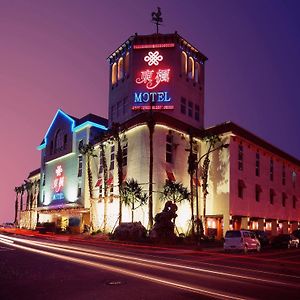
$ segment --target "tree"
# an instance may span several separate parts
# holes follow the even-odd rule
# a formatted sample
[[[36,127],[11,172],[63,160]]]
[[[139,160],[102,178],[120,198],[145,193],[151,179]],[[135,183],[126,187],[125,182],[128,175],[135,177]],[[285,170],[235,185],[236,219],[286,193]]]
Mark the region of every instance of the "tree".
[[[194,153],[193,148],[195,142],[191,131],[189,134],[189,144],[188,167],[188,172],[190,176],[190,185],[191,211],[191,230],[193,237],[195,233],[194,226],[194,189],[193,180],[194,176],[197,166],[197,155],[198,154]]]
[[[94,198],[93,197],[93,180],[91,168],[91,158],[93,157],[97,157],[94,152],[94,146],[90,143],[87,144],[79,146],[79,153],[86,157],[87,162],[88,180],[89,191],[90,199]]]
[[[164,186],[161,198],[165,201],[171,201],[174,203],[179,203],[185,200],[190,200],[190,194],[187,189],[188,188],[184,187],[182,183],[170,181],[171,180],[167,180]]]
[[[30,198],[32,193],[31,188],[32,190],[33,183],[30,181],[24,180],[25,184],[24,182],[24,189],[25,189],[27,194],[26,203],[26,210],[29,210],[30,208],[30,201],[31,203]]]
[[[152,107],[152,101],[151,103],[151,107],[150,114],[147,121],[147,125],[149,130],[149,180],[148,201],[148,210],[149,228],[150,230],[153,226],[153,156],[153,137],[154,133],[155,123],[153,116]]]
[[[113,123],[111,129],[111,133],[113,137],[113,140],[116,141],[117,145],[117,152],[116,157],[118,172],[118,179],[119,199],[119,224],[121,224],[122,220],[122,208],[123,198],[122,200],[123,193],[122,188],[123,190],[123,151],[121,143],[121,134],[124,134],[123,138],[126,139],[126,137],[124,133],[125,132],[125,128],[121,128],[120,124],[118,123]]]
[[[215,135],[209,135],[204,138],[204,140],[208,145],[208,149],[205,155],[205,156],[202,168],[202,182],[203,202],[203,216],[202,214],[203,220],[203,224],[204,230],[207,228],[206,223],[206,198],[208,194],[208,176],[210,160],[209,158],[209,154],[215,150],[225,147],[225,145],[221,144],[218,146],[215,145],[222,142],[219,136]]]
[[[104,233],[106,231],[107,221],[107,200],[108,193],[107,189],[108,171],[106,158],[105,153],[105,147],[102,138],[102,142],[100,142],[100,160],[102,161],[103,171],[103,179],[104,197],[104,203],[103,222],[103,229]]]
[[[20,195],[21,189],[20,187],[15,187],[14,190],[16,192],[15,207],[15,213],[14,224],[17,224],[18,222],[18,207],[19,203],[18,198],[19,193]]]
[[[134,210],[147,203],[147,195],[143,192],[141,187],[138,183],[137,181],[132,178],[132,179],[125,181],[125,183],[122,190],[123,196],[122,194],[123,201],[126,206],[130,206],[132,215],[132,223],[134,220]],[[137,206],[134,204],[138,204]]]
[[[23,209],[23,197],[25,189],[25,187],[23,183],[19,188],[20,188],[20,211],[24,210]]]

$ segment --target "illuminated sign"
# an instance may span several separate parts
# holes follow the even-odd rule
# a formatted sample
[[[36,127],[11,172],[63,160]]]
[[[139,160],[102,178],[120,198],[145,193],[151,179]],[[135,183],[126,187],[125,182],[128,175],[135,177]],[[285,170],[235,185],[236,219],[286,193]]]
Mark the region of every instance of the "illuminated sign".
[[[175,47],[175,44],[173,43],[165,43],[163,44],[146,44],[134,45],[133,47],[134,49],[138,49],[155,48],[170,48]]]
[[[156,109],[158,110],[171,109],[175,108],[170,103],[172,99],[169,93],[168,89],[168,85],[170,82],[171,69],[165,66],[166,64],[164,55],[160,52],[164,51],[152,50],[154,51],[147,51],[142,58],[143,64],[147,63],[146,64],[146,68],[139,71],[135,79],[136,86],[136,90],[133,95],[133,99],[134,105],[132,106],[132,110],[141,110]],[[149,103],[152,105],[145,105],[145,103]],[[159,87],[162,90],[158,90]]]
[[[53,188],[52,186],[54,193],[52,199],[55,200],[63,200],[64,198],[64,194],[62,191],[62,190],[64,186],[64,181],[63,170],[61,165],[58,165],[55,170],[56,176],[53,183]]]

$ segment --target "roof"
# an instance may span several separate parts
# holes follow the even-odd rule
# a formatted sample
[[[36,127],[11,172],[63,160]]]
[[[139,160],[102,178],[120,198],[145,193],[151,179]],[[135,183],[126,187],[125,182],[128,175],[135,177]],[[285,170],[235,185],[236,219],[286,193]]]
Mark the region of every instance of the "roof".
[[[203,129],[196,128],[189,125],[183,122],[168,115],[164,114],[160,112],[152,112],[152,115],[155,123],[169,126],[181,131],[192,134],[195,137],[203,138],[208,135],[221,135],[227,133],[232,133],[245,139],[255,144],[280,157],[285,159],[298,166],[300,166],[300,160],[287,153],[254,134],[249,131],[230,121],[211,127]],[[139,114],[122,125],[123,128],[128,128],[136,126],[141,124],[145,124],[149,118],[150,112],[144,112]]]
[[[111,60],[115,57],[122,55],[122,52],[127,49],[130,49],[132,45],[141,44],[157,44],[170,43],[174,43],[178,44],[184,48],[188,48],[190,52],[193,52],[196,57],[203,61],[207,61],[207,57],[203,54],[195,47],[190,43],[182,37],[175,30],[175,33],[167,34],[157,34],[157,33],[149,35],[140,35],[136,34],[131,36],[119,47],[112,53],[111,53],[107,59]]]
[[[40,174],[40,168],[38,168],[30,172],[27,178],[30,178],[35,176],[39,174]]]
[[[72,116],[66,113],[60,109],[58,109],[41,143],[38,147],[38,151],[42,149],[46,146],[47,142],[47,136],[52,126],[56,119],[59,114],[62,115],[71,122],[71,127],[73,132],[74,130],[75,132],[80,130],[86,126],[95,127],[106,131],[107,129],[108,124],[108,120],[97,115],[93,114],[88,114],[81,118],[80,119]]]
[[[227,121],[227,122],[208,128],[203,132],[204,136],[209,134],[209,135],[213,134],[214,135],[225,134],[223,133],[231,132],[236,135],[246,139],[259,146],[269,151],[274,154],[283,158],[299,166],[300,166],[300,161],[299,159],[294,157],[275,146],[271,144],[265,140],[261,138],[249,131],[230,121]]]

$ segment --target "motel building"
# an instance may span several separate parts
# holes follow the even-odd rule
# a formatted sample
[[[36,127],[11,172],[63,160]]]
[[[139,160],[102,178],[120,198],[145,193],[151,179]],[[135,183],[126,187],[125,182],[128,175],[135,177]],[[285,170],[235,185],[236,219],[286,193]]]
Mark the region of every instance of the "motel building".
[[[122,213],[121,222],[140,222],[150,230],[149,209],[153,217],[163,209],[162,192],[167,180],[182,183],[191,193],[191,199],[177,203],[176,233],[190,234],[193,222],[198,218],[203,220],[206,234],[222,238],[228,229],[258,229],[267,231],[273,235],[290,232],[300,227],[300,161],[232,122],[228,122],[204,129],[204,90],[206,57],[176,32],[172,34],[133,35],[108,57],[110,67],[108,120],[92,114],[79,118],[71,116],[66,112],[58,109],[38,149],[41,154],[41,167],[28,176],[29,181],[39,181],[39,189],[34,194],[33,207],[21,207],[19,214],[19,225],[28,229],[50,222],[63,231],[68,227],[73,232],[83,232],[87,227],[91,231],[111,232],[119,223],[120,205]],[[119,183],[134,178],[149,197],[148,202],[133,211],[120,200],[119,193]],[[90,143],[93,147],[93,156],[81,152],[79,148]],[[188,161],[192,156],[196,162],[194,172],[190,173]],[[219,136],[218,142],[212,145],[205,139],[209,136]],[[205,175],[205,160],[207,164],[207,194],[203,186]],[[119,150],[122,155],[121,164],[117,159]],[[149,198],[154,204],[149,208]]]

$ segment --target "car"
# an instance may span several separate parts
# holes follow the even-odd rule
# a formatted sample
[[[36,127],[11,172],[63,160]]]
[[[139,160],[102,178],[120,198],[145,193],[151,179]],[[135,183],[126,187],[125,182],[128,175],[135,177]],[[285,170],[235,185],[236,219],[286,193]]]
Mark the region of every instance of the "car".
[[[16,224],[7,222],[2,224],[0,226],[2,228],[15,228],[15,225]]]
[[[295,235],[289,234],[280,234],[277,236],[275,236],[271,242],[272,247],[277,248],[289,248],[293,247],[298,248],[299,246],[299,239],[294,236]]]
[[[248,230],[229,230],[227,231],[226,231],[224,243],[223,247],[225,252],[237,250],[244,251],[242,252],[246,253],[250,250],[256,250],[258,253],[261,249],[261,245],[258,239],[254,233]]]
[[[300,239],[300,229],[296,229],[298,230],[294,230],[292,233],[292,236],[293,234],[296,238]]]
[[[268,246],[270,244],[270,240],[268,235],[267,232],[266,232],[262,230],[251,230],[251,232],[255,233],[256,236],[260,242],[261,246],[264,247]]]

